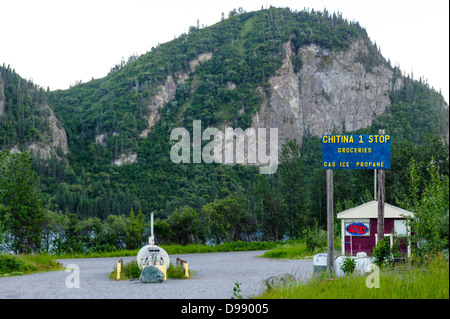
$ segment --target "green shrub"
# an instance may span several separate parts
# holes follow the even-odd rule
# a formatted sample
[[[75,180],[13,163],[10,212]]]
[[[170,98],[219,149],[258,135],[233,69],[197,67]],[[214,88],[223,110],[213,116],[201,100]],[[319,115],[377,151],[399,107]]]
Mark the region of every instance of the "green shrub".
[[[122,266],[122,274],[124,278],[128,279],[139,278],[140,276],[141,271],[137,263],[137,260],[133,259],[133,260],[126,264]]]
[[[0,275],[15,273],[24,273],[34,271],[38,268],[35,266],[27,262],[17,256],[6,254],[0,254]]]
[[[124,280],[137,279],[140,277],[141,270],[140,270],[136,260],[134,259],[129,262],[125,264],[120,259],[121,263],[121,267],[120,280]],[[117,279],[117,265],[116,263],[114,270],[110,273],[109,278],[112,279]]]
[[[172,262],[171,264],[170,262],[167,272],[167,277],[170,278],[182,279],[186,279],[185,273],[185,269],[180,266],[173,266]]]
[[[353,258],[349,256],[346,256],[343,261],[343,263],[341,266],[342,271],[346,274],[350,274],[353,273],[356,268],[356,260]]]
[[[306,242],[307,250],[312,253],[314,253],[318,251],[327,245],[327,232],[324,230],[317,227],[311,229],[306,232]]]
[[[233,289],[233,294],[231,298],[232,299],[242,299],[241,288],[240,289],[241,283],[238,281],[236,281],[235,286]]]
[[[373,248],[373,252],[372,254],[374,259],[374,263],[378,266],[381,267],[389,265],[392,260],[391,253],[390,238],[386,237],[378,243],[377,246]]]

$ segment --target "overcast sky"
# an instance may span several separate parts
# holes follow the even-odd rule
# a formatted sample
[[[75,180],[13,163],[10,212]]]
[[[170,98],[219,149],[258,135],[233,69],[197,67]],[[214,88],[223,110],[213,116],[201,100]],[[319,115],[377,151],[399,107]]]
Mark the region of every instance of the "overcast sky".
[[[185,32],[199,20],[200,25],[211,26],[220,20],[222,11],[227,16],[232,9],[241,7],[247,12],[261,9],[261,6],[289,7],[301,11],[304,7],[322,11],[325,7],[330,13],[339,11],[349,21],[358,21],[367,31],[370,38],[378,44],[384,57],[407,74],[413,73],[415,79],[422,77],[428,80],[429,85],[442,92],[447,102],[449,101],[449,0],[443,0],[376,0],[372,1],[364,0],[248,0],[244,1],[228,0],[151,1],[139,0],[113,1],[85,0],[0,0],[0,64],[10,65],[21,76],[51,90],[67,88],[80,79],[84,82],[107,75],[111,67],[133,54],[141,55],[149,51],[152,46],[169,41]]]

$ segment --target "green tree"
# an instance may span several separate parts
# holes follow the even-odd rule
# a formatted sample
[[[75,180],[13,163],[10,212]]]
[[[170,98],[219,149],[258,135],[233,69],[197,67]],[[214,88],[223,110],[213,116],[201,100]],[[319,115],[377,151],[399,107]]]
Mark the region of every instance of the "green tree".
[[[56,239],[62,234],[66,225],[65,224],[66,216],[60,213],[56,212],[46,209],[45,208],[41,224],[42,230],[42,243],[43,247],[42,248],[44,251],[49,252]]]
[[[166,244],[170,244],[173,237],[173,233],[167,219],[155,219],[154,223],[155,243],[159,245],[159,244],[163,243]]]
[[[419,182],[417,171],[417,165],[415,161],[411,161],[410,166],[410,196],[405,199],[404,203],[406,207],[414,213],[413,217],[409,219],[410,226],[412,230],[411,240],[416,253],[420,256],[430,253],[435,253],[445,248],[448,249],[449,206],[449,178],[445,175],[439,175],[437,170],[433,162],[430,163],[428,168],[430,180],[420,195],[418,186]]]
[[[126,215],[109,215],[106,221],[107,227],[107,242],[112,245],[119,249],[125,249],[125,239],[127,235],[126,230],[127,223],[128,221]]]
[[[173,235],[173,241],[180,244],[197,243],[203,242],[203,226],[198,213],[191,207],[186,205],[182,208],[175,210],[168,218],[168,223]]]
[[[2,247],[6,239],[5,227],[4,226],[2,221],[0,219],[0,252],[2,249]],[[2,208],[2,207],[1,203],[0,206],[0,212]]]
[[[225,241],[233,241],[243,239],[251,232],[250,215],[247,211],[243,202],[243,199],[236,195],[232,194],[223,199],[217,199],[203,207],[202,212],[205,218],[206,227],[208,235],[218,244]]]
[[[295,139],[294,140],[290,140],[282,147],[281,158],[282,164],[280,168],[281,192],[283,197],[284,207],[286,211],[286,216],[289,227],[289,234],[291,238],[298,237],[304,224],[305,200],[305,182],[302,161],[300,155],[300,148]]]
[[[144,225],[144,216],[140,209],[137,215],[131,210],[126,227],[126,236],[124,240],[125,241],[125,245],[127,249],[135,249],[140,248],[144,241],[145,226]]]
[[[268,177],[261,175],[258,176],[258,181],[256,185],[257,203],[255,207],[257,218],[257,225],[261,233],[263,240],[280,240],[286,232],[287,226],[285,211],[282,201],[282,196],[280,193],[279,179],[277,174]]]
[[[43,217],[43,211],[40,197],[38,192],[37,177],[31,166],[32,162],[30,155],[26,152],[16,154],[12,154],[8,152],[0,152],[0,204],[4,205],[0,207],[0,220],[3,220],[5,226],[11,237],[9,244],[11,249],[18,253],[31,253],[39,250],[41,245],[41,224]]]

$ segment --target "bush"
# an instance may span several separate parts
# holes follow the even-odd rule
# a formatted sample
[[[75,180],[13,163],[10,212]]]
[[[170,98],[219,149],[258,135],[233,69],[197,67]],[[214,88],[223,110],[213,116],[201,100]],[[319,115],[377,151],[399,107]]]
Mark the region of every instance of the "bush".
[[[311,229],[306,232],[306,242],[307,250],[312,253],[314,253],[318,251],[327,245],[327,232],[324,230],[317,227]]]
[[[354,258],[347,256],[346,256],[343,261],[343,263],[341,266],[342,271],[346,274],[350,274],[353,273],[356,268],[356,261]]]
[[[386,237],[378,243],[376,247],[373,248],[373,254],[374,262],[377,266],[382,267],[387,265],[392,261],[391,252],[390,239]]]
[[[120,260],[121,264],[121,270],[120,279],[128,279],[126,280],[132,279],[136,279],[140,277],[141,270],[140,270],[136,260],[134,259],[129,262],[125,264],[124,264],[122,260]],[[109,277],[112,279],[116,279],[117,277],[117,264],[112,272]]]
[[[20,258],[16,256],[7,254],[0,254],[0,275],[6,274],[17,273],[23,273],[33,271],[37,270],[35,266],[26,262]]]
[[[130,279],[135,278],[139,278],[141,271],[137,263],[137,260],[134,259],[122,267],[122,275],[126,278]]]
[[[418,170],[419,164],[412,160],[409,167],[410,181],[410,194],[405,200],[404,207],[413,212],[415,215],[409,218],[409,224],[412,230],[411,238],[413,253],[420,257],[424,257],[429,254],[434,254],[448,248],[449,202],[449,179],[447,175],[439,173],[438,168],[432,159],[427,169],[429,173],[429,182],[424,185],[422,193],[418,193],[421,187],[420,182],[420,176]]]
[[[185,273],[185,271],[184,267],[178,266],[173,266],[172,262],[171,264],[170,262],[167,272],[167,277],[170,278],[184,279],[186,278]]]

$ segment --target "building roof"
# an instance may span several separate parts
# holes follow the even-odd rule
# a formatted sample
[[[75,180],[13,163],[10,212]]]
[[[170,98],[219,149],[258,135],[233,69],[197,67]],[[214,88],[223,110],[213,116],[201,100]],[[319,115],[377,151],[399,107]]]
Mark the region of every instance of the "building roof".
[[[337,218],[341,219],[358,218],[378,218],[378,201],[374,200],[361,205],[341,212],[337,214]],[[385,203],[384,218],[403,218],[406,216],[411,216],[414,214],[411,212],[403,209],[389,204]]]

